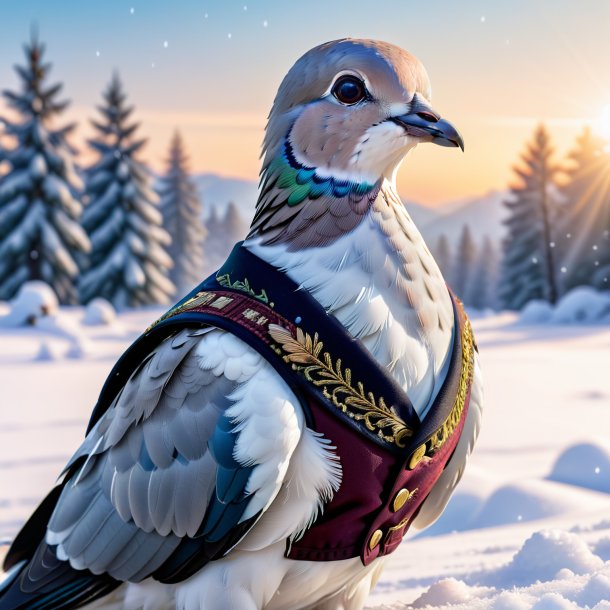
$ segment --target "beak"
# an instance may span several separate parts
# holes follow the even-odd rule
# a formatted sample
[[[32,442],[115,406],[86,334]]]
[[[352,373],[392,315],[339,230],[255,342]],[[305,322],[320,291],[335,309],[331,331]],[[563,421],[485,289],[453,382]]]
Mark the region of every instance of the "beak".
[[[458,131],[449,121],[440,118],[438,114],[428,106],[418,101],[418,103],[412,104],[412,111],[407,114],[390,118],[390,120],[404,128],[407,134],[429,141],[442,146],[451,147],[460,147],[464,152],[464,143],[462,138]]]

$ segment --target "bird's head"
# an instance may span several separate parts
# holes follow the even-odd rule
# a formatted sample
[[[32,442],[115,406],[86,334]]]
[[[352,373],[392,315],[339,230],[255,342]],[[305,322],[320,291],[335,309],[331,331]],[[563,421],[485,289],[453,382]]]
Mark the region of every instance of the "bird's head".
[[[313,208],[322,214],[325,201],[346,199],[343,214],[350,209],[362,217],[363,202],[385,178],[393,180],[396,169],[408,151],[422,141],[463,148],[463,141],[456,129],[433,109],[430,103],[430,83],[426,72],[419,60],[399,47],[388,43],[370,40],[344,39],[323,44],[310,50],[295,63],[282,82],[270,113],[264,142],[261,192],[252,229],[259,233],[275,228],[274,234],[286,235],[288,222],[295,219],[297,210],[310,206],[305,214],[311,221]],[[282,201],[288,209],[278,215]],[[347,220],[342,225],[347,229],[353,224]],[[298,224],[304,230],[302,217]],[[284,240],[276,235],[274,241]]]

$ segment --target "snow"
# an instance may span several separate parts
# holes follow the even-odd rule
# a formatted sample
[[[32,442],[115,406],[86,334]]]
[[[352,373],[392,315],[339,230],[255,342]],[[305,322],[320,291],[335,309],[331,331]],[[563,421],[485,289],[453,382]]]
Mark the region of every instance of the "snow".
[[[43,362],[55,360],[61,357],[59,351],[47,341],[43,340],[40,345],[38,352],[34,358],[34,361]]]
[[[5,328],[22,326],[27,324],[34,325],[43,317],[54,315],[58,309],[58,300],[52,288],[43,282],[39,281],[31,281],[23,284],[15,298],[10,304],[8,313],[4,315],[0,315],[0,328]]]
[[[550,581],[556,579],[558,574],[565,578],[575,574],[585,574],[596,571],[602,567],[604,562],[592,552],[586,543],[579,535],[559,530],[545,530],[535,533],[527,539],[510,562],[496,571],[486,575],[484,579],[488,584],[532,585],[538,581]]]
[[[595,442],[581,443],[566,448],[559,456],[550,474],[548,479],[603,492],[610,494],[610,443],[603,438]]]
[[[489,610],[610,610],[610,443],[606,437],[610,426],[610,380],[607,355],[610,344],[610,327],[589,322],[581,324],[523,323],[515,313],[476,317],[473,321],[486,383],[486,408],[481,436],[463,479],[440,520],[425,532],[411,532],[390,559],[367,603],[368,609]],[[164,311],[159,307],[119,313],[115,323],[89,324],[91,312],[80,307],[61,308],[32,326],[6,327],[0,330],[0,422],[0,540],[10,539],[49,488],[81,438],[99,390],[114,361],[131,341]],[[0,304],[0,315],[11,310],[9,304]],[[106,320],[102,304],[97,319]]]
[[[97,325],[112,325],[116,320],[116,313],[112,305],[106,300],[102,298],[95,298],[86,306],[85,313],[83,320],[83,324],[92,326]]]
[[[514,522],[536,520],[555,515],[577,511],[581,502],[586,500],[591,507],[606,505],[608,498],[594,494],[583,494],[576,496],[566,494],[565,487],[551,484],[545,481],[530,481],[526,480],[499,487],[483,504],[469,525],[469,529],[499,525]],[[463,525],[460,529],[466,529]]]
[[[574,289],[560,299],[553,314],[552,321],[558,323],[566,323],[591,322],[600,321],[606,318],[610,321],[610,294],[599,292],[592,288],[583,286]]]
[[[522,310],[520,316],[520,322],[527,324],[535,324],[548,322],[551,320],[553,313],[553,307],[547,301],[541,300],[532,300]]]
[[[530,301],[523,309],[519,319],[520,323],[529,324],[549,323],[557,324],[604,323],[610,322],[610,291],[600,292],[588,286],[582,286],[573,289],[563,296],[554,307],[545,301],[539,300]]]
[[[473,596],[473,590],[463,582],[452,578],[446,578],[432,585],[429,589],[413,602],[412,608],[427,608],[431,606],[446,605],[451,605],[468,602]],[[477,592],[484,594],[490,589],[482,587]]]

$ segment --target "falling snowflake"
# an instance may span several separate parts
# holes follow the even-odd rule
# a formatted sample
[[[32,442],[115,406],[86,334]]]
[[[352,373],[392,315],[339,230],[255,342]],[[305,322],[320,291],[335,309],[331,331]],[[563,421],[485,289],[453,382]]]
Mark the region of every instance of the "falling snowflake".
[[[597,245],[593,245],[592,248],[594,250],[598,250],[598,246]]]
[[[555,247],[555,242],[553,241],[552,240],[549,244],[550,247],[553,248]]]
[[[601,470],[599,466],[597,468],[596,466],[594,470],[595,474],[599,474]]]
[[[208,19],[208,13],[205,13],[204,15],[204,19]]]
[[[243,8],[244,11],[247,11],[248,9],[247,5],[244,5]]]
[[[481,16],[480,20],[483,24],[486,20],[486,17],[485,16]]]
[[[563,266],[561,268],[561,272],[564,273],[568,272],[567,271],[567,267]]]
[[[96,56],[99,57],[100,57],[100,52],[98,49],[96,52]]]
[[[538,262],[538,261],[537,257],[532,257],[531,261],[532,261],[533,264],[537,264]]]
[[[262,24],[264,28],[267,28],[268,26],[268,21],[266,20],[264,20]]]
[[[570,239],[571,237],[571,233],[567,233],[566,236],[566,238]]]
[[[517,521],[522,521],[523,517],[522,515],[518,515],[517,517]]]
[[[154,70],[155,66],[155,63],[153,62],[152,61],[151,66]]]
[[[130,14],[132,14],[132,16],[135,12],[135,8],[131,7],[130,10]]]
[[[227,36],[228,39],[231,39],[232,37],[232,33],[228,33]]]
[[[163,42],[163,44],[164,48],[168,48],[169,44],[167,40]]]

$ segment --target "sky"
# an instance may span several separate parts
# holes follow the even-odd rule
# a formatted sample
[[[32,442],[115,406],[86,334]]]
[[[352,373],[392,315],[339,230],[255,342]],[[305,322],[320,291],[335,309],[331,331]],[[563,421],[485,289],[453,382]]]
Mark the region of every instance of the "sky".
[[[84,141],[92,134],[88,123],[114,70],[119,72],[149,144],[142,155],[156,171],[162,169],[173,130],[180,129],[186,141],[193,170],[257,180],[261,140],[268,112],[281,79],[297,58],[316,44],[346,36],[375,38],[398,44],[422,59],[432,82],[433,106],[459,129],[465,140],[465,153],[426,144],[411,153],[398,174],[399,191],[404,198],[433,206],[504,188],[511,182],[511,170],[537,123],[544,122],[549,128],[561,161],[585,123],[600,131],[604,115],[606,131],[610,131],[610,2],[603,0],[459,0],[376,0],[284,2],[277,0],[54,0],[0,0],[0,89],[15,88],[17,80],[12,66],[23,61],[22,45],[35,22],[53,66],[52,81],[62,80],[66,97],[73,101],[61,120],[80,123],[74,139],[86,163],[91,154]]]

